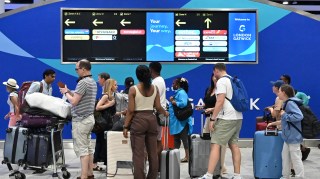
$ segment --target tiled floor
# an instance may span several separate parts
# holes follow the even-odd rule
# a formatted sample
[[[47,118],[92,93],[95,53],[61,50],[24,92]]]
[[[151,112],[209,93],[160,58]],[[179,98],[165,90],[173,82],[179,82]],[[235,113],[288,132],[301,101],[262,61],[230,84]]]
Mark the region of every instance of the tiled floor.
[[[310,154],[308,158],[304,163],[305,171],[305,179],[319,179],[320,163],[320,149],[316,148],[312,148]],[[241,148],[242,155],[242,159],[241,172],[244,179],[253,179],[252,149],[253,148]],[[65,149],[67,169],[71,174],[71,179],[75,179],[79,175],[80,167],[79,159],[75,155],[72,149]],[[26,174],[26,177],[32,179],[43,179],[52,178],[52,169],[50,168],[45,172],[41,174],[31,174],[35,171],[29,169],[25,170],[22,168],[19,169]],[[131,170],[125,169],[119,169],[119,174],[112,178],[116,179],[132,179]],[[188,165],[185,163],[181,163],[181,177],[179,178],[185,179],[189,179],[188,170]],[[230,150],[227,150],[226,159],[225,163],[227,167],[228,172],[232,173],[232,163]],[[9,172],[6,165],[0,165],[0,178],[5,179],[9,178]],[[95,178],[101,179],[106,178],[105,173],[101,172],[94,172]],[[0,149],[0,161],[4,160],[3,159],[3,151],[4,150]],[[58,171],[59,178],[62,178],[62,174],[60,168]],[[223,177],[226,178],[231,178],[231,174],[228,174]],[[184,156],[183,150],[181,150],[181,157]]]

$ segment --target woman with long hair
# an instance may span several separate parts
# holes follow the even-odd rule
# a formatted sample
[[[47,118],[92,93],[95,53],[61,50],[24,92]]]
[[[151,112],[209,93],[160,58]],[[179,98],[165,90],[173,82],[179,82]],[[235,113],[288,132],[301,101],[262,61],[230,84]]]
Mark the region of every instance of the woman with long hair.
[[[151,84],[151,74],[148,67],[144,65],[139,65],[136,69],[136,75],[139,83],[129,88],[129,100],[128,109],[124,126],[123,133],[124,137],[128,139],[128,131],[130,128],[130,138],[133,155],[134,175],[134,179],[142,179],[146,178],[144,171],[144,165],[145,147],[148,153],[149,169],[147,178],[153,179],[157,178],[158,174],[158,166],[157,143],[157,121],[156,117],[153,112],[154,107],[161,114],[168,116],[168,112],[167,112],[161,107],[159,91],[157,87]]]
[[[98,102],[96,106],[96,111],[101,111],[102,115],[108,123],[109,124],[105,130],[106,131],[110,130],[112,127],[112,120],[106,118],[111,118],[108,116],[112,116],[116,113],[115,104],[114,93],[116,92],[118,88],[116,80],[112,79],[109,79],[105,82],[104,87],[103,95],[101,98]],[[99,133],[96,133],[96,143],[94,157],[93,164],[94,162],[93,170],[97,171],[101,171],[103,169],[96,164],[99,162],[104,162],[105,166],[106,164],[106,142],[104,138],[104,131],[103,131]]]

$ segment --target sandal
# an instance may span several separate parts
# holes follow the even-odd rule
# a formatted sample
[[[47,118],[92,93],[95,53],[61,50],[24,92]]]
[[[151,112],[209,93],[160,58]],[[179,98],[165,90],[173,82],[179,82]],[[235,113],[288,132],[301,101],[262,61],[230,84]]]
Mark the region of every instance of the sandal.
[[[187,158],[183,158],[182,160],[181,158],[181,163],[185,163],[189,161],[188,160]]]
[[[102,171],[104,169],[98,166],[97,166],[93,168],[93,171]]]

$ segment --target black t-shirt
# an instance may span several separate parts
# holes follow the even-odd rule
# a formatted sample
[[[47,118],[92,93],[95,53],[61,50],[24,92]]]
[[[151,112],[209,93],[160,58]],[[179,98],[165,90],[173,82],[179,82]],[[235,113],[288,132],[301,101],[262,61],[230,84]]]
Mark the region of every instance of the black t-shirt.
[[[210,94],[208,94],[208,90],[210,90],[210,87],[208,87],[205,91],[204,101],[205,105],[204,109],[208,108],[212,108],[215,107],[216,100],[216,96],[215,94],[211,96],[211,92]],[[205,115],[208,116],[209,116],[209,114]]]

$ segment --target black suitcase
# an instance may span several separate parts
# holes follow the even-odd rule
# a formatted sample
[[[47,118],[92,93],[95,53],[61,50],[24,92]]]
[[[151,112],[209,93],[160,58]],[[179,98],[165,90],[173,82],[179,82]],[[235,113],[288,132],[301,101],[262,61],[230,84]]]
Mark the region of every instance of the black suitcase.
[[[28,143],[27,141],[28,146],[27,157],[27,165],[32,166],[39,166],[43,168],[47,168],[48,166],[53,164],[53,159],[51,139],[50,133],[44,134],[39,133],[41,134],[31,134],[28,138]],[[54,147],[56,158],[57,161],[61,153],[62,147],[60,132],[55,132],[54,135]]]

